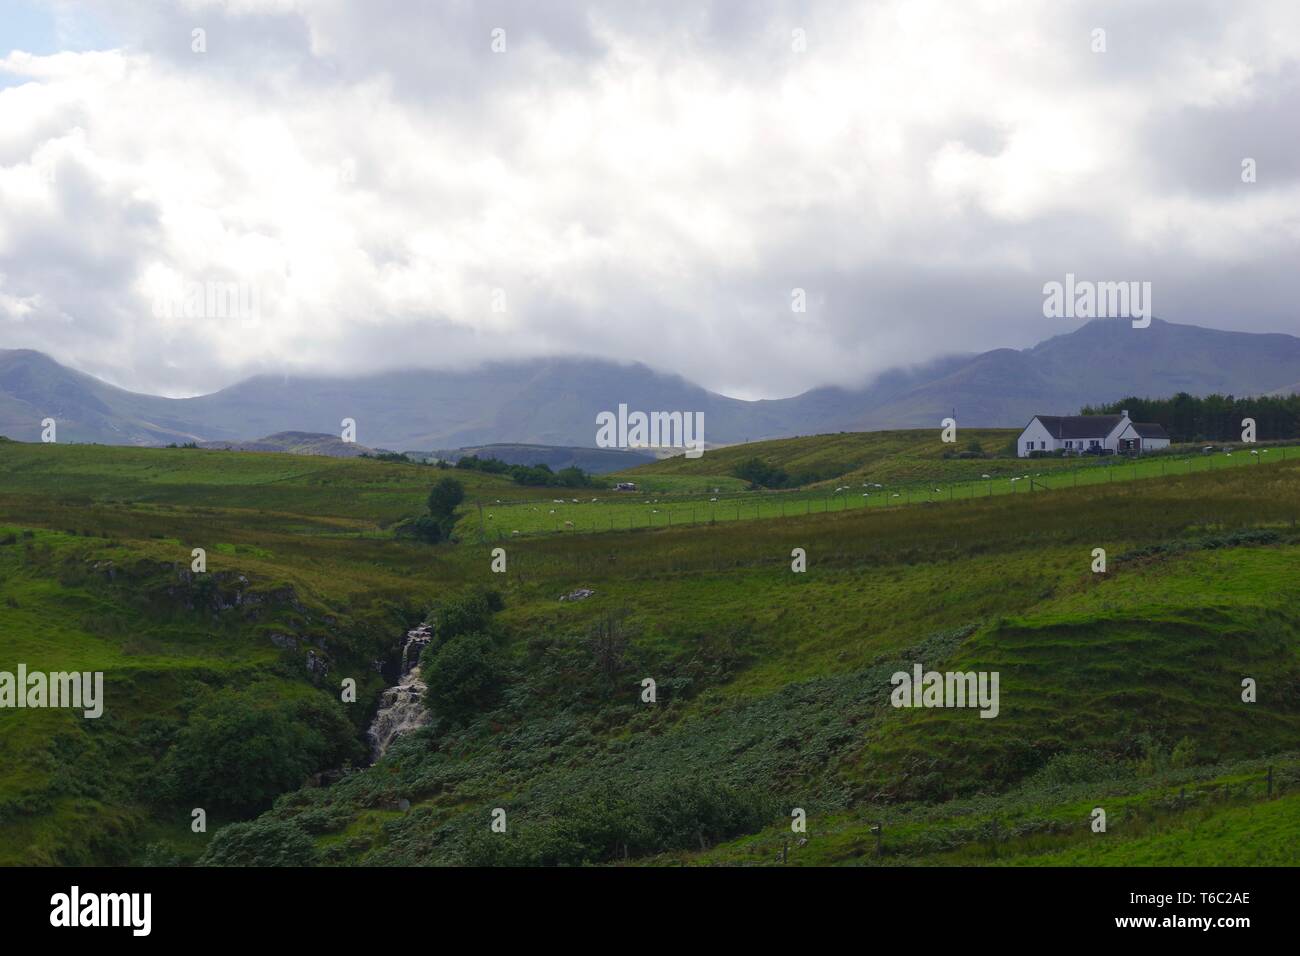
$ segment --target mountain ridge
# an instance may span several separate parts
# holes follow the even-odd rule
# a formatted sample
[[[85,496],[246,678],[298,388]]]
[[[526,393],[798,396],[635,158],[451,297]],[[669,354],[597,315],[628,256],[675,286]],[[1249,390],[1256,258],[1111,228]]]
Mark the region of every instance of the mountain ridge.
[[[999,348],[976,354],[944,356],[915,366],[885,370],[862,387],[820,386],[788,398],[748,401],[715,393],[676,375],[656,371],[645,365],[571,356],[489,363],[468,370],[438,371],[407,369],[353,377],[258,375],[206,395],[175,399],[128,391],[61,364],[31,349],[0,350],[0,433],[22,441],[39,441],[43,418],[56,419],[60,441],[137,445],[239,442],[286,432],[339,434],[344,417],[356,420],[356,442],[372,447],[408,449],[469,448],[501,443],[590,448],[595,442],[595,414],[627,404],[630,410],[704,412],[706,441],[721,444],[817,433],[935,426],[951,413],[965,427],[1019,427],[1035,414],[1069,414],[1081,407],[1134,395],[1157,397],[1176,393],[1258,395],[1294,389],[1300,381],[1300,338],[1282,333],[1231,332],[1155,320],[1144,330],[1118,320],[1094,320],[1025,349]]]

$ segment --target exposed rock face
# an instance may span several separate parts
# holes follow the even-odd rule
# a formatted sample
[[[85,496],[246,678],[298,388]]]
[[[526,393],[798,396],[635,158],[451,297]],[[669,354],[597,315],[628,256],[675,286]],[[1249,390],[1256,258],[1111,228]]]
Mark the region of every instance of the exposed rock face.
[[[595,594],[594,590],[586,588],[579,588],[565,595],[561,595],[559,599],[561,602],[570,601],[579,601],[590,597]]]
[[[315,678],[322,679],[327,676],[329,669],[329,665],[325,658],[319,655],[314,650],[308,650],[306,657],[306,670]]]
[[[400,675],[398,683],[383,692],[378,711],[368,731],[374,761],[380,759],[393,740],[402,734],[426,725],[430,719],[424,704],[425,684],[420,678],[419,658],[422,651],[433,637],[429,625],[424,624],[407,632],[401,651]]]

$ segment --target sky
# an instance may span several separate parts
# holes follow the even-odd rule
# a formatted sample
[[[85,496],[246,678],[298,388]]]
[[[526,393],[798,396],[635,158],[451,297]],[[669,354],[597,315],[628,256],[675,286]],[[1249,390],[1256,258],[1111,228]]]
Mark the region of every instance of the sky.
[[[1044,316],[1044,284],[1065,279],[1150,282],[1156,317],[1222,329],[1300,333],[1300,8],[1294,0],[780,2],[776,0],[545,2],[370,0],[0,0],[0,348],[33,348],[125,388],[178,396],[208,392],[261,372],[360,374],[395,368],[462,368],[486,361],[573,354],[646,364],[738,398],[784,397],[824,384],[858,386],[880,371],[954,353],[1028,347],[1086,320]]]

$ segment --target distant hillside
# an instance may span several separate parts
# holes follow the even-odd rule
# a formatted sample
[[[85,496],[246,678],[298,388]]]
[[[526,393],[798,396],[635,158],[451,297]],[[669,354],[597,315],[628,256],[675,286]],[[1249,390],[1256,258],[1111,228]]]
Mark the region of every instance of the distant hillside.
[[[40,441],[41,421],[48,417],[56,420],[59,441],[133,445],[153,445],[235,437],[238,433],[180,417],[181,407],[174,400],[129,392],[63,366],[42,353],[30,350],[0,350],[0,433],[19,441]]]
[[[604,474],[655,461],[655,456],[648,452],[611,449],[498,443],[486,445],[440,450],[429,453],[430,457],[451,461],[473,455],[498,459],[508,464],[533,466],[545,464],[555,471],[571,467],[578,467],[591,474]]]
[[[1023,351],[1000,349],[978,355],[943,376],[899,392],[877,406],[864,410],[852,428],[865,429],[935,424],[956,409],[960,424],[1022,427],[1033,414],[1074,413],[1084,405],[1106,403],[1127,395],[1166,397],[1184,391],[1196,395],[1214,394],[1258,395],[1293,386],[1300,378],[1300,339],[1290,335],[1229,332],[1153,320],[1149,329],[1134,329],[1127,322],[1096,320]]]
[[[780,400],[744,401],[724,396],[642,365],[576,358],[549,358],[450,371],[402,370],[353,378],[258,376],[206,396],[177,400],[137,394],[110,386],[30,350],[0,351],[0,433],[26,442],[39,439],[42,418],[57,419],[60,441],[141,444],[240,441],[251,435],[298,431],[337,435],[344,417],[357,421],[357,440],[368,446],[404,449],[459,449],[505,442],[573,448],[594,446],[597,414],[626,404],[630,410],[704,412],[706,442],[713,445],[827,432],[932,427],[954,412],[964,427],[1022,427],[1033,414],[1062,414],[1129,395],[1165,397],[1176,393],[1254,395],[1294,388],[1300,377],[1300,339],[1289,335],[1227,332],[1154,320],[1145,330],[1117,320],[1095,320],[1025,350],[999,349],[972,356],[951,356],[918,367],[887,371],[859,389],[824,387]]]
[[[344,458],[376,453],[375,449],[352,442],[345,442],[337,435],[291,431],[273,434],[253,441],[233,442],[223,441],[198,443],[201,448],[258,452],[277,452],[308,455],[319,455]]]
[[[786,471],[801,484],[814,484],[818,482],[866,479],[891,481],[952,475],[975,477],[991,466],[986,459],[953,459],[976,442],[988,457],[1007,456],[1007,445],[1018,432],[1013,429],[959,429],[956,444],[942,443],[938,429],[839,433],[774,440],[737,445],[709,451],[696,460],[678,456],[642,465],[617,474],[634,481],[650,476],[732,478],[739,464],[753,458]]]

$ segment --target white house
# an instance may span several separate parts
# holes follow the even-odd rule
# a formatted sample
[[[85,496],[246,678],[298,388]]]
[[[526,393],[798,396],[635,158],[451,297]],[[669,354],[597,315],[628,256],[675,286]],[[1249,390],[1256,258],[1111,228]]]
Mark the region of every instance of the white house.
[[[1168,447],[1170,439],[1161,425],[1153,423],[1137,423],[1130,420],[1128,411],[1124,410],[1118,415],[1076,416],[1034,416],[1016,441],[1018,457],[1027,458],[1033,452],[1063,452],[1067,454],[1138,453]]]

